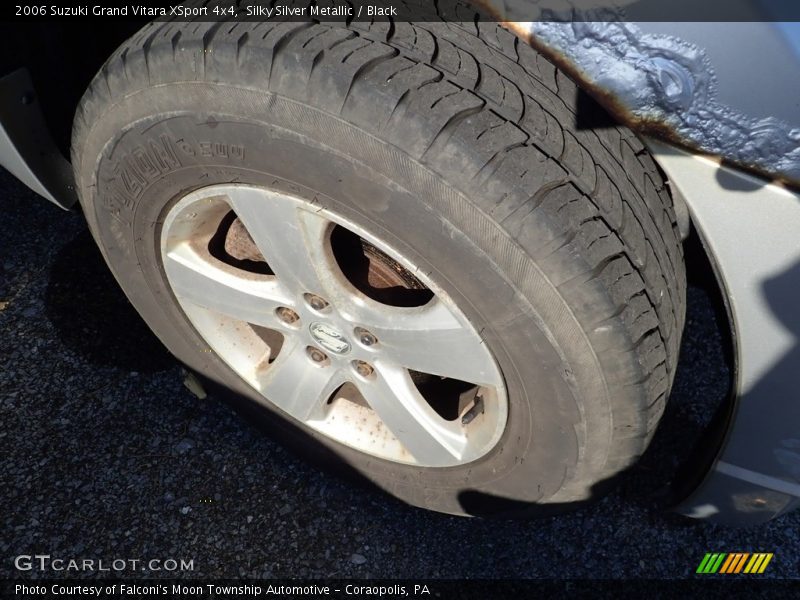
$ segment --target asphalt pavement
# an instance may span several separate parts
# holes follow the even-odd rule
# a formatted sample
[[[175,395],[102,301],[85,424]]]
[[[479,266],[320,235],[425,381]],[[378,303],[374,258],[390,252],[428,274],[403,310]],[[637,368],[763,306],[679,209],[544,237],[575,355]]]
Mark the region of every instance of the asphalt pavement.
[[[455,518],[412,508],[380,493],[324,473],[296,458],[214,398],[199,399],[186,389],[182,369],[143,324],[108,272],[79,212],[65,212],[43,200],[5,173],[0,173],[0,546],[0,578],[16,575],[15,556],[40,553],[67,558],[192,559],[193,570],[175,574],[183,577],[632,578],[679,578],[691,576],[706,552],[763,551],[776,553],[764,577],[800,578],[800,511],[753,529],[726,528],[692,521],[662,510],[657,497],[663,482],[726,394],[730,376],[714,309],[702,284],[689,286],[689,312],[679,372],[664,422],[646,456],[614,492],[593,506],[562,516],[523,522]]]

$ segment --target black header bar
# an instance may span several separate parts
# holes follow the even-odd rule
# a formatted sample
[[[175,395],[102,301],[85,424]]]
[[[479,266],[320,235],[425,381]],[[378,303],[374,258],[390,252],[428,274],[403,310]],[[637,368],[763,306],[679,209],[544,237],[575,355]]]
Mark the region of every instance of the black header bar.
[[[5,20],[15,21],[62,20],[66,21],[131,20],[144,22],[153,20],[257,22],[266,20],[340,22],[363,21],[464,21],[483,20],[528,22],[540,21],[726,22],[800,22],[800,3],[796,0],[203,0],[190,0],[183,2],[162,2],[158,0],[88,2],[44,1],[19,0],[1,7]]]

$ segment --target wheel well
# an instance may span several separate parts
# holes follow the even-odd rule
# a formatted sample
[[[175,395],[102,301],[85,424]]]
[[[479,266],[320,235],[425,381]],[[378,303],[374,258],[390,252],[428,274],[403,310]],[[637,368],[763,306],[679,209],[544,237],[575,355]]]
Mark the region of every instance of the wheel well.
[[[684,252],[688,284],[701,288],[709,298],[717,321],[717,329],[720,333],[725,362],[729,367],[730,378],[728,384],[728,390],[720,403],[703,407],[708,411],[706,425],[691,443],[687,445],[683,456],[679,457],[679,465],[671,482],[671,502],[676,503],[682,501],[697,489],[711,468],[724,442],[734,414],[736,399],[734,392],[738,366],[734,323],[726,289],[718,268],[699,231],[692,222],[688,236],[684,242]],[[693,321],[687,317],[687,326]],[[690,303],[686,309],[692,309]]]
[[[73,116],[79,101],[94,75],[118,46],[146,23],[131,21],[107,21],[100,27],[84,23],[38,22],[26,23],[24,27],[7,23],[3,27],[0,39],[0,77],[22,67],[29,70],[48,127],[58,147],[68,158]]]

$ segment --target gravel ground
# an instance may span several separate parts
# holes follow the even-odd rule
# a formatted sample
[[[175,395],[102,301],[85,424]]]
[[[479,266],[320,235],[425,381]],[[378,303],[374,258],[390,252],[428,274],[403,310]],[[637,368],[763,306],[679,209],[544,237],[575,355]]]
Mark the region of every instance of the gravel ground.
[[[593,577],[616,578],[685,577],[691,575],[706,551],[762,550],[777,553],[766,575],[774,577],[800,578],[800,510],[757,529],[743,530],[698,524],[658,509],[656,498],[662,481],[725,393],[729,375],[712,306],[702,287],[690,286],[688,326],[678,378],[665,421],[644,461],[627,475],[617,490],[595,505],[564,516],[525,522],[462,519],[425,512],[319,471],[288,453],[238,417],[226,404],[194,397],[183,385],[182,370],[139,319],[107,271],[79,213],[66,213],[41,200],[5,173],[0,173],[0,443],[0,577],[12,575],[14,555],[44,553],[57,557],[194,559],[193,577],[377,577],[440,578]]]

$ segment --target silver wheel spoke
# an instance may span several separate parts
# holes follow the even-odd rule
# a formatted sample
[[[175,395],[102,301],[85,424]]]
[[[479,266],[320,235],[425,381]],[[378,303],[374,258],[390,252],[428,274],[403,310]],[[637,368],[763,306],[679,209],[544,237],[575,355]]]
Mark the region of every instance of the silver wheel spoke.
[[[323,418],[327,400],[337,387],[346,380],[336,368],[329,366],[321,367],[314,364],[307,355],[304,344],[299,338],[287,339],[276,360],[261,374],[257,378],[260,390],[266,398],[297,419],[304,422]]]
[[[461,457],[467,442],[466,437],[459,423],[445,421],[434,411],[418,391],[406,369],[391,364],[377,363],[374,377],[369,381],[359,381],[357,385],[363,396],[385,425],[414,457],[419,462],[433,466],[452,464],[453,460]]]
[[[253,240],[280,281],[298,291],[305,291],[322,295],[327,285],[325,269],[318,269],[317,257],[322,254],[326,233],[331,223],[324,217],[300,208],[293,202],[287,202],[283,196],[273,192],[248,188],[236,188],[228,194],[232,205]]]
[[[463,324],[453,314],[444,302],[434,298],[426,305],[415,308],[400,308],[381,305],[374,307],[366,305],[358,309],[357,315],[365,328],[374,334],[379,341],[381,355],[389,358],[398,364],[413,370],[483,385],[496,386],[502,383],[496,369],[486,358],[487,352],[480,337],[471,326]]]
[[[250,279],[233,274],[224,268],[212,264],[198,254],[187,244],[180,244],[166,254],[164,263],[173,291],[179,299],[251,323],[272,328],[276,324],[275,309],[282,305],[291,305],[293,302],[276,279]]]

